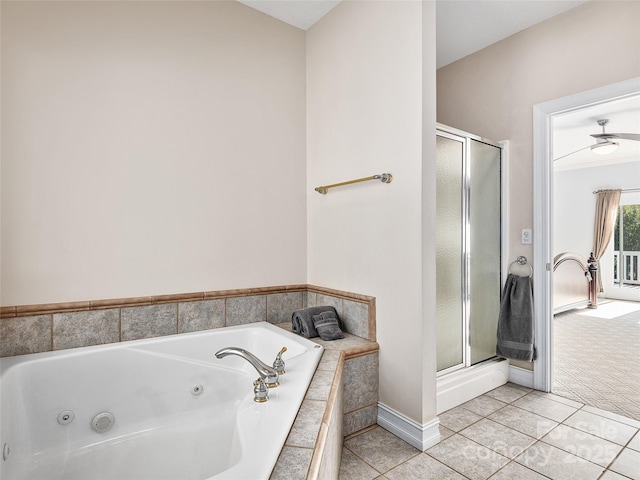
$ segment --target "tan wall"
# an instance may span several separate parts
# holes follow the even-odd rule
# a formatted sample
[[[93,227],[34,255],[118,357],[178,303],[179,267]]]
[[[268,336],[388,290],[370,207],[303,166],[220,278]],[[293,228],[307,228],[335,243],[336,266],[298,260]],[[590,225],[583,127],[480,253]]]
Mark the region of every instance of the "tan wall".
[[[377,317],[377,338],[380,345],[380,402],[420,422],[435,416],[435,378],[433,338],[433,302],[423,306],[423,205],[423,155],[433,162],[435,119],[435,38],[431,35],[436,15],[432,4],[417,2],[346,2],[339,5],[307,32],[307,83],[308,279],[315,284],[363,292],[376,297]],[[393,183],[369,182],[330,190],[326,196],[315,193],[313,187],[383,173],[393,173]],[[428,134],[423,146],[423,128]],[[423,85],[423,58],[426,73]],[[426,263],[433,264],[434,255]]]
[[[301,283],[306,283],[305,119],[305,33],[236,2],[168,2],[2,2],[2,188],[1,221],[2,305],[19,305]]]
[[[533,245],[521,245],[521,228],[533,228],[533,120],[532,107],[537,104],[632,78],[640,75],[640,1],[592,1],[521,32],[437,71],[437,87],[438,121],[497,141],[506,139],[510,140],[509,193],[509,226],[507,255],[510,260],[524,254],[533,264]],[[521,362],[513,362],[518,366],[531,369],[533,365]]]
[[[311,279],[322,285],[378,296],[378,337],[385,353],[381,357],[381,401],[419,422],[435,417],[434,252],[431,238],[435,205],[433,165],[435,116],[435,5],[430,2],[344,2],[308,33],[308,48],[305,53],[305,33],[235,2],[2,2],[2,21],[2,305],[28,305],[304,283]],[[360,185],[321,197],[312,189],[319,184],[385,172],[394,173],[394,183]],[[304,165],[307,140],[309,163]]]
[[[532,107],[537,104],[635,77],[640,75],[640,1],[592,1],[517,34],[438,70],[437,75],[437,117],[439,122],[497,141],[510,139],[510,176],[508,258],[513,260],[520,254],[532,260],[533,246],[520,244],[521,228],[533,228],[533,138]]]

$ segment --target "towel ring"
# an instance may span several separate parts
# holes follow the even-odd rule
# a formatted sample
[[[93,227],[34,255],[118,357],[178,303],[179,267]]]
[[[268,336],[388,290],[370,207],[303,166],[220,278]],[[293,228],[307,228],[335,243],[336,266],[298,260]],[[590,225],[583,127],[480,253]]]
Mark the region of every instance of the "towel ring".
[[[514,264],[523,265],[528,265],[530,269],[530,274],[527,276],[532,277],[533,273],[533,269],[531,265],[529,264],[528,263],[527,258],[523,256],[519,256],[516,260],[509,265],[508,270],[508,274],[512,273],[511,272],[511,268]]]

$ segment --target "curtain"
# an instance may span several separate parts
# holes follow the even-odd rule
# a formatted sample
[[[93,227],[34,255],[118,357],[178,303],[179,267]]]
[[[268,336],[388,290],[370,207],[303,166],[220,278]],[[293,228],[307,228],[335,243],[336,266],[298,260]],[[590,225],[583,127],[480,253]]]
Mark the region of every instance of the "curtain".
[[[620,189],[614,190],[601,190],[597,192],[596,201],[596,209],[594,227],[593,254],[595,258],[598,262],[604,254],[612,236],[615,224],[617,211],[619,205],[621,193]],[[603,292],[601,273],[598,276],[598,287],[600,292]]]

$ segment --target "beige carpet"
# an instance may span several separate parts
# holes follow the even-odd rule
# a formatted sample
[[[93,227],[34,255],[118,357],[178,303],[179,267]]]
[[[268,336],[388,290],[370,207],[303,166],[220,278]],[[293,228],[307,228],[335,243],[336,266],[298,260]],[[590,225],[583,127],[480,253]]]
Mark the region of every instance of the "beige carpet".
[[[554,350],[553,393],[595,407],[640,420],[640,303],[632,302],[606,301],[601,303],[597,309],[579,309],[559,314],[554,317]]]

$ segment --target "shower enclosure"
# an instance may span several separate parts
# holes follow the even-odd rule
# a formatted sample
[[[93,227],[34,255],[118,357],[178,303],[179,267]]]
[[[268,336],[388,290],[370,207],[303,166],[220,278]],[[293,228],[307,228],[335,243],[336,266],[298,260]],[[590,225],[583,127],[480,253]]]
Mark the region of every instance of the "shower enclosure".
[[[501,288],[501,169],[502,148],[497,143],[442,125],[438,125],[436,142],[437,184],[436,201],[437,209],[436,226],[437,264],[437,369],[439,378],[481,364],[495,357],[497,323],[499,312]]]

